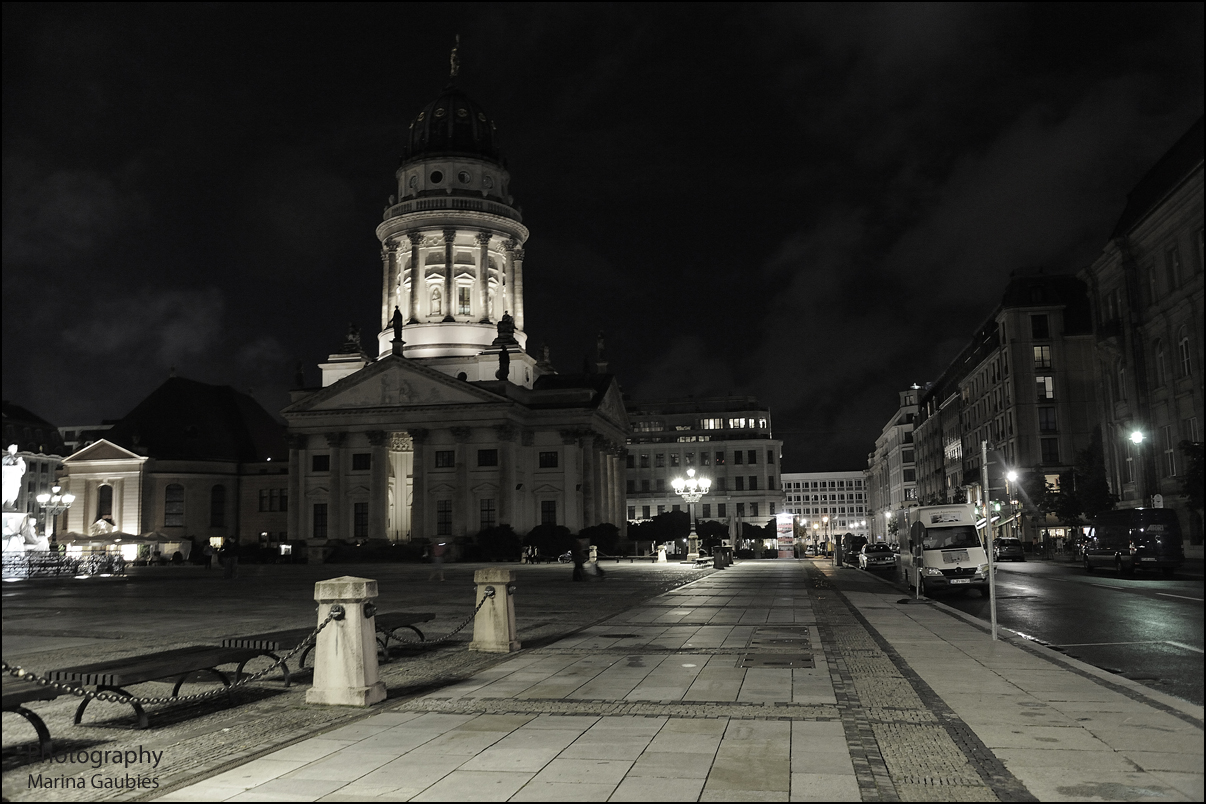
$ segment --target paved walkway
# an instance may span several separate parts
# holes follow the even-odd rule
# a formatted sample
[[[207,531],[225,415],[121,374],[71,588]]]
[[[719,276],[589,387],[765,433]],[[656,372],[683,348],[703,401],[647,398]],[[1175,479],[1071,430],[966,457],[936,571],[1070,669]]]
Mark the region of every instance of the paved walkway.
[[[366,714],[363,719],[297,743],[157,799],[164,801],[588,801],[1202,800],[1203,710],[1017,639],[993,643],[982,627],[939,605],[909,602],[883,581],[820,561],[744,562],[655,598],[549,646],[530,649],[458,683]]]

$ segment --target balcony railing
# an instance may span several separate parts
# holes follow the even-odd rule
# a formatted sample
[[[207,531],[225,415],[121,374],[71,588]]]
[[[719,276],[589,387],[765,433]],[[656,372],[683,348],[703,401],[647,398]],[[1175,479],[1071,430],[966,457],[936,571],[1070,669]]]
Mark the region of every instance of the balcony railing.
[[[432,197],[407,200],[391,206],[386,209],[382,219],[386,220],[413,212],[443,210],[463,210],[484,212],[522,222],[519,211],[505,204],[482,199],[467,198],[462,196],[447,196],[445,197]]]

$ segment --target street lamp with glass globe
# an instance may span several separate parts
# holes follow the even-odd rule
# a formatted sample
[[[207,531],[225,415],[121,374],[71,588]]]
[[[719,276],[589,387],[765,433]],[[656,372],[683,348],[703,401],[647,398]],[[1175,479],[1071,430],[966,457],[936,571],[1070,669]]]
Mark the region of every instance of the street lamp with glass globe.
[[[51,523],[51,531],[49,538],[51,542],[55,541],[57,516],[68,510],[75,500],[75,495],[69,493],[62,493],[60,485],[54,485],[50,493],[44,492],[36,496],[36,500],[49,518]]]
[[[690,526],[688,550],[688,560],[693,560],[699,557],[699,547],[693,511],[693,505],[710,490],[711,480],[707,478],[695,479],[695,469],[688,469],[686,479],[676,477],[671,483],[676,493],[688,502]]]

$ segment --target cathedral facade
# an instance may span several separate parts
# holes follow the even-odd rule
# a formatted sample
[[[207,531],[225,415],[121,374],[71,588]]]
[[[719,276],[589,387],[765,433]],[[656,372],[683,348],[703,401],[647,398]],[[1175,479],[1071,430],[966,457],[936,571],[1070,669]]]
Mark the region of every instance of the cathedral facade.
[[[375,232],[382,244],[381,328],[368,355],[352,331],[343,350],[322,363],[322,388],[296,390],[283,414],[288,426],[290,497],[288,532],[317,549],[330,540],[385,539],[396,541],[472,536],[485,527],[508,524],[521,534],[542,523],[564,525],[574,531],[605,522],[624,528],[624,459],[628,420],[618,383],[610,373],[563,375],[528,354],[524,310],[524,245],[529,235],[510,194],[510,176],[499,151],[494,120],[458,87],[454,62],[452,82],[416,115],[407,130],[394,194]]]

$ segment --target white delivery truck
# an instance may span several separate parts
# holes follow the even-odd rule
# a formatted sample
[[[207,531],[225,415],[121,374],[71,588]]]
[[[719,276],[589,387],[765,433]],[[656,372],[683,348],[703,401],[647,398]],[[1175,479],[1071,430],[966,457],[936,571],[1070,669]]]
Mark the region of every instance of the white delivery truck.
[[[989,583],[989,569],[988,558],[976,527],[975,506],[958,504],[912,508],[908,510],[908,530],[900,551],[900,561],[910,587],[917,587],[919,578],[924,595],[937,590],[978,588],[986,596]]]

